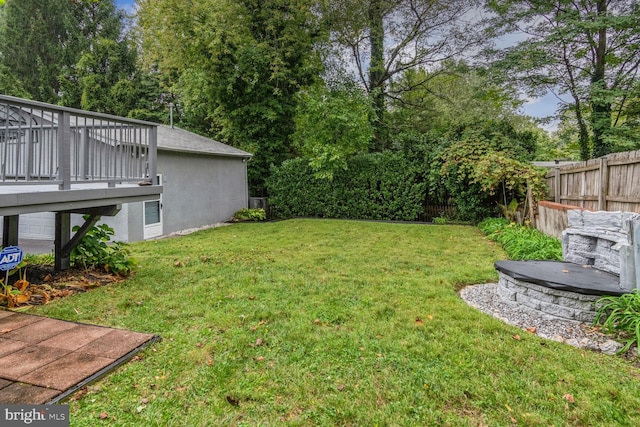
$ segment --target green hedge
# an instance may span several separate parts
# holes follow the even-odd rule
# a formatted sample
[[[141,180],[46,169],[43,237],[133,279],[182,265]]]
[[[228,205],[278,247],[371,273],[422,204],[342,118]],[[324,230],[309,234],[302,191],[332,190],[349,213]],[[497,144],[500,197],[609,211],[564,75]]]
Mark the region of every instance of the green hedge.
[[[348,160],[348,169],[336,171],[332,180],[316,177],[305,159],[300,158],[287,161],[278,167],[274,167],[267,183],[269,194],[269,202],[276,210],[276,215],[283,217],[301,216],[312,217],[410,221],[418,219],[423,212],[426,195],[426,186],[418,167],[410,162],[400,153],[385,152],[379,153],[358,155]]]

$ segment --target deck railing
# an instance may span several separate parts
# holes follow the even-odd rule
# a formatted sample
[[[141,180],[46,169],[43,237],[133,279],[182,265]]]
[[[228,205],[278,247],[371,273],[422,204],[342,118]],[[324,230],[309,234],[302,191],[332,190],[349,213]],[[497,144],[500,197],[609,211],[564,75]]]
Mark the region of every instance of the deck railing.
[[[156,174],[157,125],[147,122],[63,107],[0,95],[0,185],[33,184],[57,184],[61,190],[70,189],[73,183],[105,183],[110,186],[126,182],[151,181]]]

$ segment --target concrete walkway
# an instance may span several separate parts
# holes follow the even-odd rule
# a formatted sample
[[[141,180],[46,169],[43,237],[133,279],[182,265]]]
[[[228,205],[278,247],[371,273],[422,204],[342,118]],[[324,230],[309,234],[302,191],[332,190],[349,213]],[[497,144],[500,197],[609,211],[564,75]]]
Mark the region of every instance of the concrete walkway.
[[[159,339],[156,335],[135,332],[58,320],[39,316],[0,310],[0,404],[41,404],[56,403],[72,394],[89,383],[98,379],[128,360],[147,345]]]

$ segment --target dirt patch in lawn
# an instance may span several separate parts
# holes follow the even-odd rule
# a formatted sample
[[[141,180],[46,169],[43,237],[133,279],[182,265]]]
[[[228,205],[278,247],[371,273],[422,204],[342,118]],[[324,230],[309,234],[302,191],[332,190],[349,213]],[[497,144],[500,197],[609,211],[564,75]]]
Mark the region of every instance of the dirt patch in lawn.
[[[1,278],[3,284],[0,288],[0,307],[17,308],[45,304],[53,300],[65,297],[110,284],[124,281],[125,277],[112,274],[98,268],[88,269],[81,269],[73,268],[69,270],[57,272],[52,266],[29,265],[23,272],[16,273],[9,277],[9,286],[4,286],[4,272]]]

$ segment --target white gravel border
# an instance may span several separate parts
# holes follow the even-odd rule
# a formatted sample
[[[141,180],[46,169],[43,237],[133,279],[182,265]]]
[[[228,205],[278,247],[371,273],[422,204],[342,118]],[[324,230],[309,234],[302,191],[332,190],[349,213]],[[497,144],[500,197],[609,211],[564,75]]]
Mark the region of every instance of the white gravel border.
[[[483,312],[491,315],[507,323],[521,328],[544,338],[568,344],[577,347],[614,355],[623,345],[600,332],[589,324],[549,317],[530,309],[515,302],[508,302],[502,299],[497,293],[497,284],[491,283],[468,286],[460,290],[459,295],[469,305]]]

